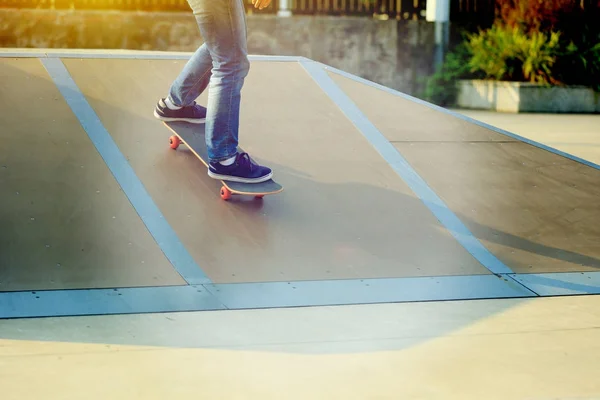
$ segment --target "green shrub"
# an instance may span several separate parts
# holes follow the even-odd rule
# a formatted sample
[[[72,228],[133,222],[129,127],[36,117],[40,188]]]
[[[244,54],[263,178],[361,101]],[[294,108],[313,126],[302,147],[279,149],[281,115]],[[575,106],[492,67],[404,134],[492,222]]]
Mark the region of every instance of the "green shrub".
[[[576,25],[569,25],[562,30],[563,34],[563,40],[565,47],[567,44],[565,37],[571,38],[568,44],[575,50],[559,58],[556,65],[556,74],[557,78],[571,85],[582,85],[591,87],[600,92],[600,24],[594,23],[589,20],[590,16],[587,16],[589,23],[580,19],[578,29]]]
[[[595,8],[591,2],[583,2],[576,0],[496,0],[496,24],[502,26],[517,27],[529,35],[544,33],[549,36],[554,32],[560,32],[560,50],[553,64],[552,77],[555,81],[571,85],[582,85],[592,87],[600,92],[600,25],[600,0]]]
[[[423,96],[426,100],[443,106],[454,105],[457,93],[456,83],[460,79],[486,79],[531,82],[544,85],[582,85],[591,87],[600,93],[600,8],[583,8],[573,0],[497,0],[496,19],[491,28],[465,35],[463,42],[447,55],[443,65],[431,76],[427,79]]]
[[[470,73],[468,62],[470,55],[465,43],[461,43],[454,49],[446,54],[443,64],[436,70],[436,72],[425,80],[425,89],[421,97],[432,103],[442,106],[453,106],[458,92],[457,84],[457,80],[469,77],[483,77],[475,73]]]
[[[492,28],[468,36],[466,45],[471,57],[468,62],[471,72],[482,72],[486,79],[517,81],[525,81],[547,85],[560,83],[553,75],[553,69],[558,57],[564,53],[560,45],[560,33],[552,32],[547,35],[541,32],[536,32],[529,34],[524,33],[520,27],[511,27],[495,24]],[[566,52],[573,52],[572,48]]]

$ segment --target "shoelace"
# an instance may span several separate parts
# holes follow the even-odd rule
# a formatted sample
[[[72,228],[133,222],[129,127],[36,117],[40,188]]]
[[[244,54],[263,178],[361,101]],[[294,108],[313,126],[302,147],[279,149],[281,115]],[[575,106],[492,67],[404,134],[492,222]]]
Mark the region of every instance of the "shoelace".
[[[237,163],[242,167],[249,166],[250,171],[252,171],[254,167],[254,165],[248,153],[244,152],[238,155]]]
[[[238,155],[238,159],[236,160],[239,165],[243,167],[248,166],[250,167],[250,171],[252,171],[252,166],[253,168],[252,161],[251,159],[250,161],[250,155],[247,153],[241,153]]]

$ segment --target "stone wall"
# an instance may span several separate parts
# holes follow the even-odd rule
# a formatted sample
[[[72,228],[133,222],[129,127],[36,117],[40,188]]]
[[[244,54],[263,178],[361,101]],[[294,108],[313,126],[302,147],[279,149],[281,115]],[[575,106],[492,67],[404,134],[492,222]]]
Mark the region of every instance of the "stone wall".
[[[290,18],[260,15],[248,15],[248,45],[250,54],[304,56],[404,92],[414,94],[423,89],[418,76],[431,74],[434,57],[434,25],[423,21],[382,21],[364,17],[295,16]],[[193,51],[203,42],[191,13],[158,13],[109,11],[25,10],[1,9],[0,14],[0,47],[50,48],[90,48],[174,51]]]

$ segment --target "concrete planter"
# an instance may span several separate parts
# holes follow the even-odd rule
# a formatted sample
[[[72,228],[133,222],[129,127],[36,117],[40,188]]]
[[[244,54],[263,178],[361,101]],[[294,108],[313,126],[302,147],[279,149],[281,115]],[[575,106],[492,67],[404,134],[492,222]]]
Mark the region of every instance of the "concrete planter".
[[[459,107],[469,109],[481,109],[505,112],[537,112],[560,113],[600,113],[600,94],[589,88],[576,86],[566,87],[545,87],[535,84],[523,82],[495,81],[487,80],[460,80],[457,101]]]

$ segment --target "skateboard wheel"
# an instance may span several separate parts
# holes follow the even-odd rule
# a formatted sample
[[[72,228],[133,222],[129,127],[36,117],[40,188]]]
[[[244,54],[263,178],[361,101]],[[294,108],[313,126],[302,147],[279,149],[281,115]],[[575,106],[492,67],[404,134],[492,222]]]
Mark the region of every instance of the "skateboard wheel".
[[[177,149],[180,143],[180,138],[174,135],[169,138],[170,148],[175,149]]]
[[[227,188],[223,186],[220,191],[220,195],[222,199],[227,200],[231,198],[232,194]]]
[[[265,196],[263,195],[256,195],[255,198],[257,199],[261,199]]]

